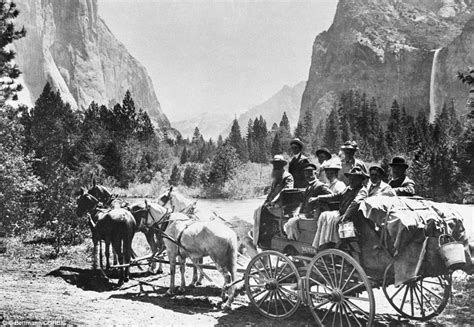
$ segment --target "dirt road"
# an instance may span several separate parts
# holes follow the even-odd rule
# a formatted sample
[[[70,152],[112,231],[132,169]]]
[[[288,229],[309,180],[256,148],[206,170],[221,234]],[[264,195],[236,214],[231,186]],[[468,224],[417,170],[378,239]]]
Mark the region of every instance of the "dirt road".
[[[245,294],[237,295],[231,312],[221,312],[220,286],[224,281],[217,272],[208,272],[214,283],[205,282],[203,286],[187,290],[186,294],[173,297],[165,296],[169,279],[167,265],[163,275],[151,275],[136,268],[132,270],[132,280],[120,288],[115,285],[118,279],[104,280],[91,271],[90,240],[81,245],[67,248],[58,259],[51,259],[52,247],[48,245],[23,244],[17,239],[9,239],[7,255],[0,255],[0,320],[11,325],[29,322],[39,322],[43,324],[130,325],[180,325],[209,326],[213,325],[252,326],[306,326],[314,323],[309,310],[303,307],[291,319],[284,321],[273,321],[261,316],[251,307]],[[468,283],[462,282],[457,284],[453,301],[442,316],[436,320],[439,324],[468,323],[474,321],[474,310],[471,305],[473,298],[473,282],[468,278]],[[388,321],[379,314],[377,319],[378,325],[407,326],[408,322],[395,316]],[[146,254],[147,247],[142,235],[138,235],[134,241],[134,247],[139,255]],[[390,313],[390,309],[384,301],[383,295],[377,293],[377,313]],[[152,284],[140,287],[138,280]],[[187,282],[191,281],[191,269],[188,269]]]

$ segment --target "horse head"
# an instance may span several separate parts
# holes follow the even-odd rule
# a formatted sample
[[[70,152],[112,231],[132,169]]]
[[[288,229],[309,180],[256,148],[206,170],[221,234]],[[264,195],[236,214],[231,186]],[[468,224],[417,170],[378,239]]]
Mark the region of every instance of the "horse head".
[[[176,191],[173,191],[172,185],[168,190],[159,196],[158,199],[161,203],[159,204],[164,207],[168,207],[172,212],[181,212],[188,213],[194,210],[189,210],[194,208],[196,203],[188,199],[183,195]]]
[[[93,209],[95,209],[100,202],[99,200],[92,195],[88,193],[85,189],[81,189],[80,196],[77,198],[76,203],[77,203],[76,214],[79,217],[83,217],[86,213],[90,213]]]
[[[115,198],[105,186],[95,184],[95,178],[93,182],[93,187],[88,190],[87,192],[92,195],[98,200],[104,204],[108,204],[117,197],[115,195]]]
[[[144,209],[146,213],[142,218],[138,228],[140,231],[145,232],[154,226],[161,227],[160,225],[166,221],[166,217],[169,212],[166,208],[158,204],[148,203],[145,199],[145,205]]]

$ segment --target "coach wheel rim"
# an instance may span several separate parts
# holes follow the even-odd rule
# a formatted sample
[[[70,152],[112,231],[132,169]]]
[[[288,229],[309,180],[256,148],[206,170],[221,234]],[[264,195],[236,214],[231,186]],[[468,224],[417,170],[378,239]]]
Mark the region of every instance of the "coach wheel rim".
[[[400,314],[407,318],[422,321],[427,321],[440,314],[444,309],[448,303],[451,293],[452,275],[448,274],[432,277],[419,277],[401,284],[397,287],[390,285],[388,275],[389,273],[393,274],[393,263],[391,263],[385,271],[383,287],[382,288],[386,298],[393,308]]]
[[[375,300],[370,281],[363,269],[357,261],[345,252],[335,249],[328,249],[316,254],[309,265],[306,277],[306,297],[313,316],[318,326],[371,326],[373,322],[375,314]]]
[[[302,301],[298,293],[297,289],[301,284],[301,280],[297,269],[291,260],[287,256],[275,251],[265,251],[260,253],[251,260],[248,265],[245,274],[245,285],[247,296],[259,313],[266,317],[274,319],[283,319],[292,316],[298,309]]]

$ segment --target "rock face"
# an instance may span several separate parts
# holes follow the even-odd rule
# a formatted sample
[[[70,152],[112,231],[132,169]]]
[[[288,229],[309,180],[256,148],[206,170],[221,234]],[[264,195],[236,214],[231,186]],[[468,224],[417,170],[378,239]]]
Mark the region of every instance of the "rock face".
[[[171,121],[172,126],[180,132],[183,138],[192,138],[192,137],[197,126],[200,132],[207,141],[210,137],[215,141],[217,140],[222,131],[222,127],[227,125],[231,122],[233,118],[231,114],[225,113],[206,112],[189,119],[178,121]],[[227,135],[222,134],[223,138]]]
[[[474,6],[471,0],[340,0],[333,23],[329,29],[316,37],[313,47],[312,61],[307,85],[302,100],[300,118],[306,110],[314,111],[313,117],[322,118],[331,110],[332,101],[340,91],[352,88],[367,92],[369,96],[375,96],[384,117],[389,112],[391,103],[395,99],[405,106],[408,112],[414,115],[423,109],[428,114],[430,107],[430,92],[433,87],[435,106],[431,109],[438,112],[444,102],[454,97],[456,110],[461,113],[465,111],[465,100],[467,93],[456,79],[456,72],[474,63],[472,19]],[[434,56],[435,50],[441,48],[434,76],[435,80],[431,83]]]
[[[20,13],[18,25],[23,25],[27,31],[27,36],[14,44],[18,53],[17,62],[23,72],[22,81],[27,90],[20,95],[20,99],[27,103],[34,103],[47,81],[60,91],[64,100],[70,103],[73,108],[86,109],[92,101],[106,105],[120,103],[127,89],[131,92],[137,106],[145,110],[156,125],[160,127],[169,127],[169,121],[163,113],[155,93],[152,82],[145,69],[135,58],[130,55],[124,45],[117,40],[97,13],[97,0],[69,0],[65,1],[45,0],[16,0]]]

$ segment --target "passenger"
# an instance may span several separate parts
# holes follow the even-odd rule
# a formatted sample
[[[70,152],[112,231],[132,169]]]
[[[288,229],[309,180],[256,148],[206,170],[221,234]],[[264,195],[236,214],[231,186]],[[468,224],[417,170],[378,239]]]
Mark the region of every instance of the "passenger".
[[[281,216],[282,209],[279,204],[280,195],[282,190],[287,189],[292,189],[294,185],[293,177],[290,173],[286,172],[284,168],[287,162],[282,155],[275,155],[271,162],[273,166],[272,175],[272,182],[271,189],[263,205],[257,208],[254,213],[254,221],[253,244],[255,247],[255,253],[258,241],[260,225],[260,219],[262,214],[269,214],[275,216]]]
[[[340,163],[333,162],[328,164],[324,167],[325,174],[328,180],[327,184],[332,193],[336,194],[341,193],[345,190],[346,187],[345,183],[339,180],[338,177],[339,172],[342,168]]]
[[[309,218],[317,218],[320,212],[315,212],[316,207],[317,203],[313,201],[317,196],[322,195],[333,194],[326,185],[318,180],[315,176],[315,170],[318,168],[313,164],[308,164],[304,170],[305,176],[309,184],[305,191],[303,195],[303,199],[302,203],[299,208],[297,216],[292,218],[284,225],[284,229],[289,239],[298,239],[299,233],[297,223],[301,216]]]
[[[325,173],[325,167],[328,163],[332,156],[328,149],[326,148],[321,148],[317,150],[315,154],[316,154],[318,161],[320,165],[316,172],[316,177],[322,182],[326,184],[328,184],[328,180]]]
[[[413,180],[406,176],[406,171],[409,166],[408,165],[403,157],[394,157],[389,165],[391,169],[391,175],[392,177],[388,184],[394,189],[395,193],[399,196],[415,196],[415,183]]]
[[[342,164],[342,168],[339,172],[338,178],[342,181],[347,185],[349,182],[348,178],[346,177],[346,173],[350,172],[353,167],[358,167],[367,174],[368,174],[367,168],[364,162],[356,158],[355,159],[355,154],[358,149],[357,143],[354,141],[347,141],[340,147],[343,153]]]
[[[309,164],[309,160],[302,152],[304,147],[304,143],[298,138],[294,138],[290,143],[292,153],[293,151],[293,156],[289,164],[289,168],[288,169],[289,173],[293,176],[294,180],[294,188],[307,188],[308,184],[304,176],[303,169]]]
[[[339,221],[345,218],[345,214],[354,202],[354,201],[364,187],[364,182],[369,176],[359,167],[353,167],[351,171],[345,174],[350,183],[343,192],[338,194],[318,196],[314,201],[326,203],[339,202],[339,210],[333,211],[328,211],[321,213],[318,222],[316,234],[313,243],[313,247],[319,249],[322,245],[331,246],[339,242],[340,240],[338,233],[338,225]]]
[[[395,192],[390,185],[386,183],[382,180],[385,175],[385,170],[381,166],[377,165],[372,165],[369,169],[370,182],[368,184],[366,189],[366,193],[367,193],[365,197],[375,196],[377,195],[396,196]],[[363,190],[361,196],[364,196],[364,192]]]

